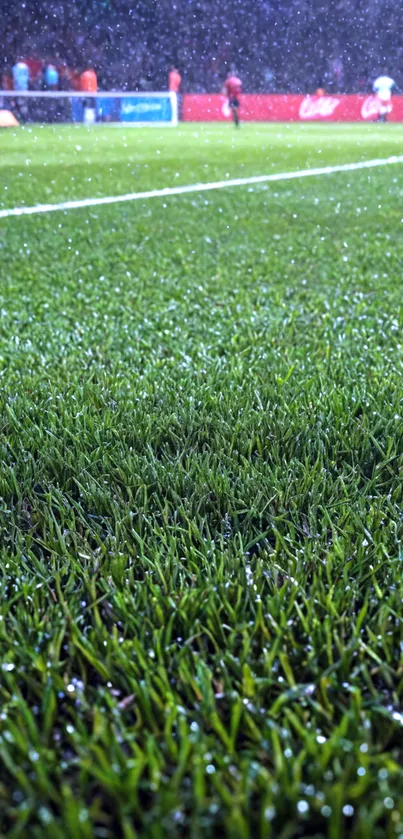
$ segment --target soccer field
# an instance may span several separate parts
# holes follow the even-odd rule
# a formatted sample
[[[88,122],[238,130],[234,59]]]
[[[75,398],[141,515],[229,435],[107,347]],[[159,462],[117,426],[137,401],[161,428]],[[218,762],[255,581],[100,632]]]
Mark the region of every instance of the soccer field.
[[[373,168],[0,219],[0,421],[0,836],[60,839],[192,839],[403,838],[403,498],[402,315],[403,243],[403,162]],[[228,125],[187,125],[176,130],[34,126],[0,134],[0,210],[390,158],[403,153],[403,125],[246,125],[237,133]]]

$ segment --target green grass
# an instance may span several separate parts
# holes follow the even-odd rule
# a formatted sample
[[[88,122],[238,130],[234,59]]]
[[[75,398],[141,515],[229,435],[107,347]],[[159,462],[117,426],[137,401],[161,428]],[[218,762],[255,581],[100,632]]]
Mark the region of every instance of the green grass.
[[[403,435],[402,374],[403,172],[401,164],[385,168],[0,221],[0,459],[0,836],[59,839],[298,838],[398,839],[403,833],[403,664],[402,579]],[[401,126],[248,126],[234,136],[230,126],[185,126],[178,130],[34,128],[0,135],[1,207],[101,195],[387,156],[402,150]]]

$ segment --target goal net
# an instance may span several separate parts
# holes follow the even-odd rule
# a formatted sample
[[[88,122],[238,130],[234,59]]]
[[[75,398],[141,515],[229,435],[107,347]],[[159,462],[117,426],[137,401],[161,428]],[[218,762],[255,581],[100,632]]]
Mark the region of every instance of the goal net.
[[[178,122],[178,105],[177,94],[170,92],[101,92],[94,96],[79,92],[0,91],[0,110],[11,112],[20,123],[102,123],[114,125],[149,126],[176,126]]]

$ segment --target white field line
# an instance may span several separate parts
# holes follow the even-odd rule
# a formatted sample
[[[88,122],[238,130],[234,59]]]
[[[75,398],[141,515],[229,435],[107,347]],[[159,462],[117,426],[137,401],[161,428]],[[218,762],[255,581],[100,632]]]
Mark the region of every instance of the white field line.
[[[392,164],[403,163],[403,155],[379,159],[375,159],[317,168],[312,168],[282,173],[274,173],[265,175],[223,180],[215,182],[187,185],[140,192],[134,192],[113,196],[88,198],[68,201],[52,204],[40,204],[33,206],[24,206],[0,210],[0,218],[48,213],[59,211],[99,206],[193,193],[271,182],[299,179],[305,177],[320,176],[329,174],[375,168]]]

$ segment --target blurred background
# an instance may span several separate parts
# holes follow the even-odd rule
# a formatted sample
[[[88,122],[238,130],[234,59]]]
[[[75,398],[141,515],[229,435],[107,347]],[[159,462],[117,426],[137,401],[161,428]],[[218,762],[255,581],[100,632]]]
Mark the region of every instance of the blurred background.
[[[391,0],[344,0],[328,3],[317,0],[173,0],[116,0],[24,1],[2,0],[0,55],[3,89],[10,84],[12,66],[22,57],[30,67],[30,89],[46,88],[46,67],[50,64],[58,70],[56,89],[73,89],[80,72],[91,63],[96,69],[99,87],[105,90],[159,90],[167,88],[168,65],[175,63],[181,72],[183,92],[217,92],[227,71],[234,68],[241,74],[245,92],[303,93],[321,88],[335,93],[368,91],[375,76],[386,71],[402,86],[403,42],[401,35],[402,3]]]

